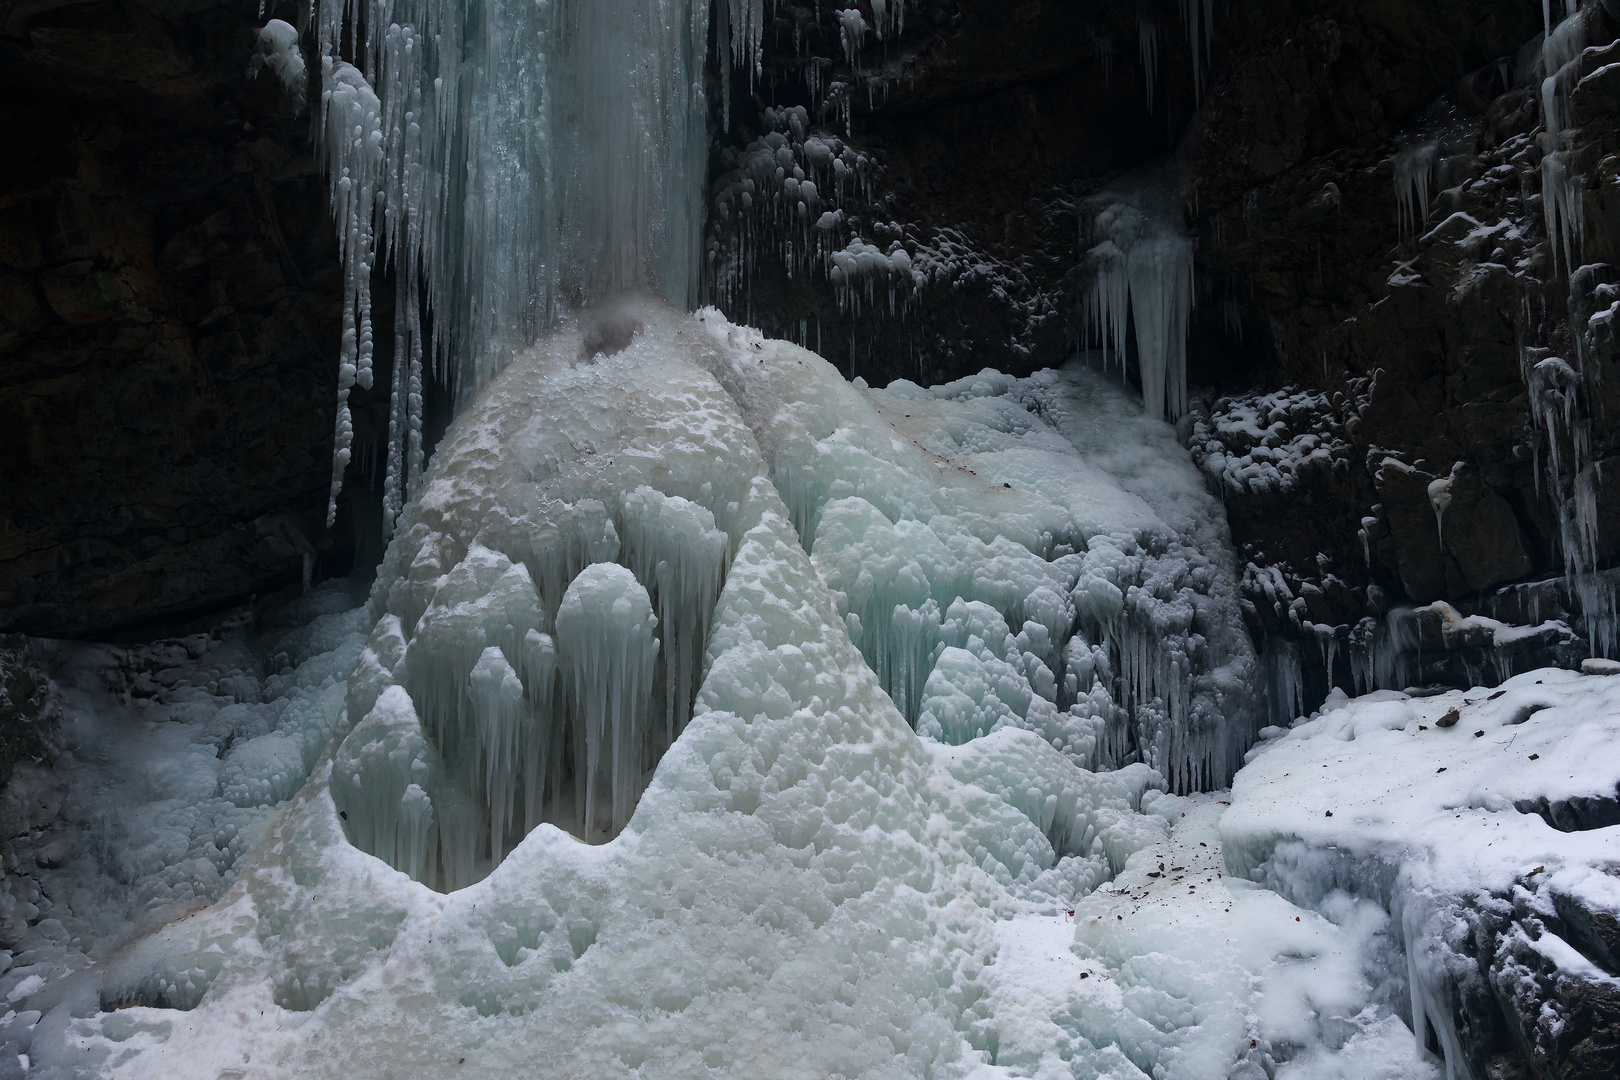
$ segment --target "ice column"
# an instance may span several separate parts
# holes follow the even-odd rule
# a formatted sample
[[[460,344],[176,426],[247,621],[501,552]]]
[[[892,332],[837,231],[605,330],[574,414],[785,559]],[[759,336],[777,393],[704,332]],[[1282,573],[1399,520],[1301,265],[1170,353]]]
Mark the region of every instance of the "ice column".
[[[701,677],[709,628],[729,559],[729,538],[715,526],[713,514],[699,504],[643,486],[625,497],[623,552],[639,580],[650,583],[665,641],[666,725],[663,744],[672,744],[689,719]]]
[[[648,593],[630,570],[613,563],[599,563],[586,567],[568,587],[557,615],[557,635],[561,662],[574,721],[575,785],[576,809],[587,839],[613,836],[627,824],[640,793],[643,774],[649,763],[647,749],[655,708],[653,701],[654,678],[659,642],[654,633],[658,624]]]
[[[321,115],[324,139],[316,145],[323,151],[331,179],[331,205],[344,272],[344,293],[338,381],[339,395],[335,420],[333,469],[327,519],[328,528],[335,522],[337,496],[352,452],[353,426],[347,398],[355,384],[369,390],[372,384],[373,336],[371,322],[371,278],[375,257],[375,227],[384,167],[380,100],[360,72],[347,63],[328,57],[324,58]]]

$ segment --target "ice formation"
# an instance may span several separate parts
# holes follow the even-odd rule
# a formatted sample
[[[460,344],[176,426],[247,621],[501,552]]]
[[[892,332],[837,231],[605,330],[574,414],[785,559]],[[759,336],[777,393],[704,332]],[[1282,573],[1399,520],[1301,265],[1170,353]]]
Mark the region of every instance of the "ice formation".
[[[1144,402],[1150,414],[1177,419],[1187,408],[1185,368],[1187,327],[1194,301],[1192,247],[1179,201],[1159,175],[1134,177],[1088,200],[1089,223],[1081,242],[1089,247],[1085,260],[1094,279],[1084,307],[1084,337],[1101,345],[1106,355],[1125,365],[1128,330],[1133,327]]]
[[[72,983],[14,984],[28,1052],[44,1067],[162,1076],[214,1075],[245,1055],[289,1076],[369,1073],[381,1051],[406,1075],[511,1071],[544,1054],[555,1076],[750,1074],[789,1055],[811,1075],[1027,1076],[1061,1063],[1078,1075],[1214,1077],[1250,1057],[1257,977],[1286,1015],[1302,1015],[1297,980],[1266,978],[1289,963],[1259,929],[1287,906],[1273,897],[1241,911],[1246,945],[1207,973],[1167,984],[1131,935],[1163,932],[1118,905],[1156,880],[1154,845],[1206,843],[1215,802],[1184,803],[1163,788],[1225,782],[1247,742],[1249,672],[1223,518],[1168,428],[1085,368],[1020,380],[989,372],[944,388],[851,386],[819,357],[703,312],[694,318],[648,302],[588,311],[507,368],[453,426],[390,548],[359,633],[344,640],[350,680],[321,686],[327,738],[255,748],[225,790],[280,800],[311,772],[216,906],[158,931]],[[1099,981],[1044,986],[1039,953],[1084,912],[1120,917],[1070,955]],[[618,352],[590,351],[606,322],[636,328]],[[399,1025],[434,1034],[405,1060],[395,1052]],[[1325,941],[1344,934],[1319,919],[1308,930]]]
[[[249,64],[249,76],[263,69],[269,69],[281,82],[290,104],[298,111],[306,104],[307,92],[306,64],[298,41],[298,31],[290,24],[280,19],[270,19],[259,32]]]

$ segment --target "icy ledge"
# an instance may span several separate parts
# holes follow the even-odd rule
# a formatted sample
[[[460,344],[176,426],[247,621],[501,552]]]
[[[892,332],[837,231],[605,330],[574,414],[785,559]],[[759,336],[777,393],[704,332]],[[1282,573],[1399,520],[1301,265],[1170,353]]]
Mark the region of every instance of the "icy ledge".
[[[1349,701],[1336,691],[1320,714],[1256,748],[1233,784],[1232,807],[1219,822],[1228,870],[1271,887],[1301,905],[1324,910],[1352,895],[1391,912],[1401,952],[1376,976],[1397,988],[1391,999],[1410,1008],[1403,1016],[1442,1057],[1450,1080],[1484,1080],[1502,1060],[1524,1060],[1540,1075],[1612,1076],[1620,999],[1620,936],[1614,931],[1620,912],[1620,679],[1543,668],[1514,677],[1493,691],[1481,688],[1418,699],[1383,690]]]

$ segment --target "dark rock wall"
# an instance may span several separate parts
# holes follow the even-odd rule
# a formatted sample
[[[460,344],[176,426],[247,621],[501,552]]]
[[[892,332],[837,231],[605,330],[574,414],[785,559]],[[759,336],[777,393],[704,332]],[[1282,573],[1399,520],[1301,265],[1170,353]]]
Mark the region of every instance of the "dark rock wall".
[[[820,264],[790,276],[784,242],[808,236],[802,221],[711,212],[710,241],[756,251],[724,304],[734,315],[815,347],[856,376],[940,381],[989,365],[1020,372],[1063,360],[1080,340],[1084,199],[1130,169],[1169,160],[1198,246],[1199,305],[1193,325],[1191,379],[1207,389],[1182,430],[1226,497],[1234,535],[1253,567],[1246,590],[1255,634],[1299,641],[1315,694],[1352,682],[1353,638],[1392,604],[1444,599],[1476,611],[1505,586],[1563,571],[1561,503],[1538,472],[1550,443],[1531,418],[1523,363],[1576,349],[1568,329],[1608,310],[1607,269],[1584,269],[1571,289],[1552,264],[1540,206],[1541,115],[1534,62],[1542,12],[1535,0],[1466,0],[1436,6],[1302,0],[1220,6],[1198,74],[1178,1],[911,2],[900,25],[847,40],[832,7],[787,0],[774,6],[758,78],[736,73],[713,125],[716,191],[750,145],[783,126],[780,109],[802,105],[814,131],[843,140],[862,172],[842,198],[834,247],[853,239],[911,253],[914,276],[881,281],[866,303],[839,293]],[[353,560],[356,504],[347,504],[335,533],[322,528],[339,298],[337,258],[307,124],[270,74],[247,75],[258,11],[255,4],[131,2],[0,7],[1,107],[20,153],[0,169],[0,437],[8,480],[0,489],[0,629],[84,635],[222,606]],[[1617,255],[1612,78],[1594,75],[1576,96],[1577,167],[1591,177],[1583,229],[1588,263]],[[1264,407],[1292,440],[1315,439],[1323,449],[1285,467],[1286,483],[1233,482],[1222,464],[1254,450],[1222,426],[1233,411]],[[1428,221],[1401,230],[1392,157],[1425,138],[1441,146]],[[374,403],[358,402],[361,451],[349,484],[363,493],[378,425]],[[1599,491],[1598,557],[1620,555],[1620,506]],[[1598,379],[1590,414],[1611,416],[1620,379]],[[1602,318],[1590,342],[1599,371],[1615,351]],[[1451,479],[1445,525],[1436,522],[1428,486]],[[1591,434],[1598,466],[1619,451],[1599,421]],[[1143,22],[1157,34],[1150,94]],[[1564,615],[1567,596],[1534,613]]]
[[[114,3],[10,3],[0,6],[0,119],[8,149],[0,178],[0,628],[52,635],[92,634],[155,619],[174,620],[298,581],[305,561],[322,543],[334,393],[338,303],[336,249],[304,116],[294,116],[274,75],[247,76],[259,13],[254,0],[224,3]]]
[[[1195,228],[1205,289],[1204,331],[1218,318],[1241,322],[1246,363],[1217,373],[1222,385],[1205,397],[1215,413],[1279,386],[1316,391],[1335,402],[1320,428],[1336,442],[1333,454],[1301,469],[1290,491],[1227,489],[1227,508],[1246,560],[1279,570],[1279,588],[1250,591],[1256,632],[1290,635],[1337,626],[1340,643],[1391,603],[1443,601],[1510,621],[1601,619],[1567,589],[1542,589],[1532,605],[1511,585],[1609,565],[1620,552],[1620,499],[1597,483],[1590,555],[1571,558],[1574,450],[1567,430],[1552,430],[1534,412],[1530,367],[1548,356],[1568,357],[1583,377],[1570,396],[1600,482],[1620,443],[1612,424],[1615,348],[1606,332],[1586,330],[1589,317],[1606,309],[1617,223],[1607,205],[1617,129],[1606,76],[1581,82],[1572,99],[1579,127],[1568,135],[1586,209],[1573,278],[1546,233],[1541,163],[1554,144],[1542,126],[1539,10],[1528,4],[1482,3],[1428,7],[1399,23],[1369,17],[1359,24],[1307,14],[1263,31],[1263,45],[1231,63],[1177,151],[1183,192]],[[1402,226],[1393,162],[1400,153],[1423,144],[1435,148],[1427,219]],[[1596,7],[1589,21],[1594,50],[1581,60],[1577,79],[1604,66],[1617,26]],[[1404,26],[1419,45],[1432,45],[1426,68],[1396,62]],[[1452,683],[1480,677],[1438,657],[1423,677]],[[1376,89],[1400,70],[1417,84],[1398,95]],[[1449,504],[1438,520],[1430,485],[1449,478]],[[1330,680],[1354,690],[1348,646]],[[1326,692],[1330,676],[1312,649],[1314,697]],[[1365,110],[1338,115],[1346,101],[1369,101]],[[1554,453],[1564,460],[1562,477],[1547,468]],[[1398,117],[1390,99],[1399,96],[1411,111]],[[1418,27],[1441,14],[1456,25]],[[1534,653],[1516,667],[1555,658]]]

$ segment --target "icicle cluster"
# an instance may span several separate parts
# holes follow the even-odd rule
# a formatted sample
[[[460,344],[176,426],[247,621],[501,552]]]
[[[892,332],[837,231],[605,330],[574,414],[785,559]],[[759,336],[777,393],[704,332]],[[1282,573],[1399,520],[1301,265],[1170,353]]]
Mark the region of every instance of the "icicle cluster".
[[[1422,232],[1429,213],[1429,201],[1439,155],[1438,143],[1423,142],[1401,149],[1391,158],[1398,217],[1398,228],[1402,238]]]
[[[1085,258],[1095,278],[1084,304],[1083,331],[1086,341],[1099,343],[1107,359],[1125,365],[1128,327],[1134,328],[1144,402],[1149,414],[1177,419],[1187,408],[1185,372],[1187,329],[1194,301],[1193,252],[1178,200],[1158,179],[1150,179],[1135,188],[1105,192],[1089,200],[1091,245]]]
[[[1537,479],[1551,495],[1557,510],[1565,589],[1585,619],[1590,650],[1611,657],[1620,646],[1620,595],[1614,575],[1597,570],[1597,491],[1602,480],[1598,462],[1591,458],[1591,418],[1588,414],[1588,380],[1601,377],[1599,366],[1587,364],[1584,328],[1575,327],[1573,356],[1559,357],[1534,347],[1521,348],[1521,367],[1537,441]],[[1542,49],[1541,104],[1549,147],[1542,159],[1543,208],[1554,270],[1568,277],[1583,261],[1583,196],[1571,164],[1573,120],[1569,100],[1582,74],[1580,60],[1588,43],[1590,9],[1580,7],[1579,0],[1563,0],[1563,19],[1554,24],[1554,0],[1543,0],[1543,13],[1548,27]]]

